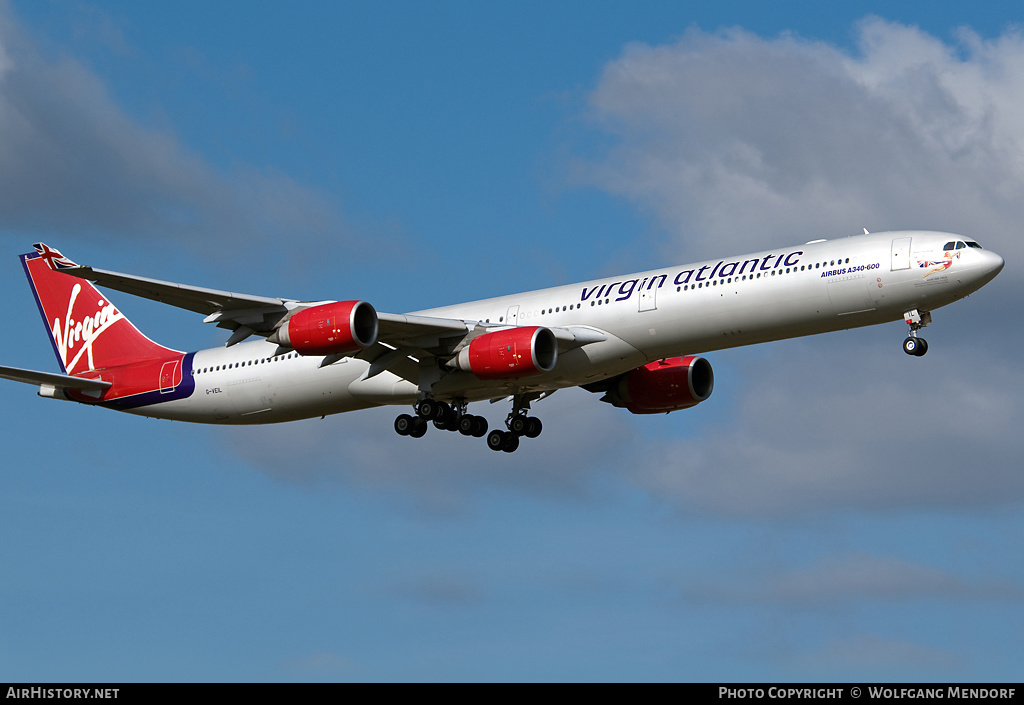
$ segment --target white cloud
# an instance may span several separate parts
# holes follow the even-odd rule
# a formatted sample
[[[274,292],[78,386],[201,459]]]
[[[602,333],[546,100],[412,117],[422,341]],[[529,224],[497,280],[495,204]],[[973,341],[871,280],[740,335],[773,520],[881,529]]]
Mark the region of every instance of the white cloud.
[[[968,364],[953,356],[907,359],[896,350],[833,349],[817,340],[786,346],[787,358],[751,361],[735,415],[704,430],[699,438],[667,442],[631,468],[634,482],[684,511],[746,516],[774,516],[849,508],[883,511],[907,506],[970,508],[1024,500],[1024,481],[1018,468],[1024,442],[1017,430],[1024,425],[1024,413],[1018,392],[1024,384],[1020,371],[996,359],[974,356]]]
[[[239,255],[228,245],[269,241],[283,234],[305,239],[318,239],[344,232],[336,209],[328,197],[277,171],[243,166],[224,172],[218,171],[171,133],[140,124],[125,113],[99,77],[72,57],[49,58],[39,51],[6,4],[0,4],[0,216],[6,229],[75,235],[90,234],[136,238],[173,237],[178,242]]]
[[[788,35],[768,40],[737,30],[711,35],[693,29],[671,46],[630,45],[604,72],[589,102],[594,123],[617,139],[610,151],[579,165],[579,179],[628,198],[654,215],[689,255],[721,256],[723,247],[740,252],[819,237],[837,237],[869,229],[930,228],[970,233],[1005,255],[1024,256],[1018,225],[1024,218],[1024,204],[1019,197],[1024,162],[1024,38],[1013,31],[988,42],[964,30],[955,44],[946,44],[920,30],[871,18],[860,23],[858,54]]]

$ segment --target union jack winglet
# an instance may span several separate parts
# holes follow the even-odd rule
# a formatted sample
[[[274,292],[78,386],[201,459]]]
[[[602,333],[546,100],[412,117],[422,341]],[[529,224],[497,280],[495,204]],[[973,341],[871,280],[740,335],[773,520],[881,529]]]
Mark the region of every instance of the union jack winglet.
[[[57,271],[65,269],[76,268],[81,266],[62,255],[58,250],[51,248],[43,243],[37,243],[33,245],[40,257],[44,260],[51,270]]]

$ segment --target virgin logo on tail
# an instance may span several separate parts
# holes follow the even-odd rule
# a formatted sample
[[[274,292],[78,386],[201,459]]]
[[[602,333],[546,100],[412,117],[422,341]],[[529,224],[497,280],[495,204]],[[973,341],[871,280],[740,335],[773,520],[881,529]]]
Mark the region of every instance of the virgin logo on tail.
[[[21,257],[53,344],[55,353],[66,374],[76,375],[99,369],[107,369],[146,360],[158,359],[176,353],[153,342],[136,329],[114,304],[89,281],[73,274],[89,271],[65,257],[58,251],[41,243],[34,246],[37,253]]]
[[[51,329],[51,333],[65,369],[70,373],[83,370],[77,369],[83,353],[87,355],[87,364],[84,370],[90,370],[95,368],[93,356],[93,343],[112,325],[125,317],[113,305],[100,298],[97,302],[97,311],[92,315],[86,315],[77,320],[73,316],[76,302],[82,290],[81,283],[75,283],[71,292],[63,325],[59,318],[54,319]],[[82,343],[76,353],[74,349],[78,343]],[[68,361],[69,353],[74,353],[74,357]]]

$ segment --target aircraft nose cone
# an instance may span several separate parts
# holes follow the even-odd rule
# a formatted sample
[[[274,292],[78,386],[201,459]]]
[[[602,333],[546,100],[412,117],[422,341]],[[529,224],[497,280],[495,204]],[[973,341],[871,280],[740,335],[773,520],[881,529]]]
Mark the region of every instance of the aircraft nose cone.
[[[1003,268],[1005,263],[1003,257],[991,251],[985,251],[990,261],[989,261],[988,265],[993,276],[997,275]]]
[[[980,257],[977,264],[974,268],[975,276],[979,282],[979,286],[989,282],[1002,270],[1005,264],[1003,257],[989,250],[981,250],[976,252]]]

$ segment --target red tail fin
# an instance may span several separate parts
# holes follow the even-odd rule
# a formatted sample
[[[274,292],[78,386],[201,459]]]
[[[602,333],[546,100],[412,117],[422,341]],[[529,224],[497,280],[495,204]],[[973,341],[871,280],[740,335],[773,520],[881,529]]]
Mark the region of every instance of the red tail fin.
[[[25,271],[50,335],[58,360],[66,374],[79,374],[94,370],[124,365],[128,363],[165,357],[175,352],[154,342],[141,333],[110,301],[89,282],[61,271],[79,266],[45,244],[35,244],[36,252],[21,256]]]

